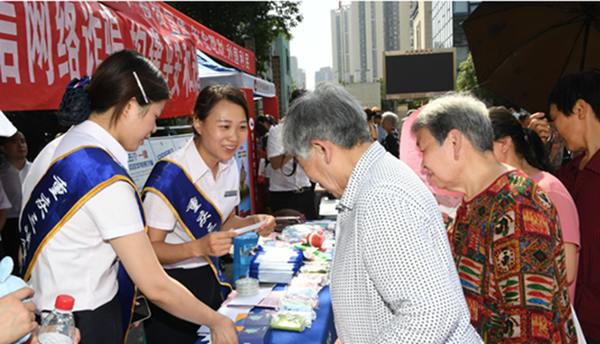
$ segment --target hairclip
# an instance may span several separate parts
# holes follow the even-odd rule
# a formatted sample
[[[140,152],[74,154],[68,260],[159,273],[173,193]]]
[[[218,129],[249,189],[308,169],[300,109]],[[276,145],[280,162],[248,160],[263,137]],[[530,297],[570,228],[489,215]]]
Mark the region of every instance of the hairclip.
[[[143,87],[140,80],[137,75],[135,71],[133,71],[133,74],[137,82],[137,84],[142,94],[146,104],[148,104],[149,103],[147,98]]]

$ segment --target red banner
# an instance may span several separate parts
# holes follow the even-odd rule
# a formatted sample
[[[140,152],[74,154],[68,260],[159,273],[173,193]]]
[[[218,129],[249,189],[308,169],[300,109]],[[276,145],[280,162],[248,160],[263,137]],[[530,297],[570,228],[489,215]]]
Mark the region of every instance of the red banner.
[[[167,78],[172,97],[167,103],[162,117],[186,115],[192,112],[195,99],[199,91],[198,70],[196,59],[196,47],[199,41],[208,41],[212,52],[208,51],[205,43],[202,50],[227,62],[213,51],[225,51],[226,56],[229,50],[238,52],[238,61],[248,59],[248,64],[254,69],[254,55],[246,55],[247,51],[238,47],[233,47],[230,42],[209,30],[199,31],[197,27],[202,27],[197,23],[193,26],[191,20],[163,3],[122,2],[118,3],[78,2],[0,2],[0,111],[46,110],[58,108],[66,86],[71,79],[93,74],[99,64],[111,53],[124,49],[135,49],[153,62]],[[211,36],[216,38],[213,46]]]
[[[247,72],[253,75],[255,74],[255,58],[253,52],[234,43],[226,38],[202,25],[170,6],[162,2],[102,2],[103,4],[119,11],[128,12],[134,12],[142,15],[149,20],[156,20],[157,23],[166,30],[176,34],[190,35],[195,42],[197,48],[205,53],[234,67]],[[201,2],[196,5],[201,8],[202,4]]]

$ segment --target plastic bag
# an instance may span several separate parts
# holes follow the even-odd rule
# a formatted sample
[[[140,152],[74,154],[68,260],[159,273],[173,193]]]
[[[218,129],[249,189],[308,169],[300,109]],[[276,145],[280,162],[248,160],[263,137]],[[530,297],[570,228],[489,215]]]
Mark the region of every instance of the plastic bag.
[[[304,300],[286,298],[282,301],[282,305],[281,310],[284,311],[307,312],[309,312],[313,310],[312,303],[308,301]]]
[[[278,314],[273,317],[270,327],[274,329],[278,329],[282,330],[302,332],[307,326],[306,321],[307,323],[306,317],[301,315],[289,314]]]

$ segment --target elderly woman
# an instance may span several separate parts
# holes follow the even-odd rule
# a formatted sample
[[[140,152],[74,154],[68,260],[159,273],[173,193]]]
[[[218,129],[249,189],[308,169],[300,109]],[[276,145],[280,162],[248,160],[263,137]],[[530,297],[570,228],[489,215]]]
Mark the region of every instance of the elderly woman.
[[[412,170],[386,152],[379,143],[371,143],[372,137],[368,129],[365,114],[358,102],[341,87],[328,84],[320,84],[315,91],[297,100],[290,109],[283,126],[284,151],[295,156],[310,178],[339,198],[338,235],[331,279],[331,294],[337,332],[342,343],[477,343],[481,340],[469,322],[469,316],[438,208],[433,196]]]
[[[450,243],[465,295],[471,314],[471,322],[487,343],[533,342],[538,343],[576,343],[576,335],[570,320],[571,314],[566,278],[564,249],[555,209],[546,194],[523,172],[510,169],[496,160],[493,150],[493,133],[486,107],[482,102],[465,95],[451,94],[432,101],[417,116],[412,128],[423,156],[423,167],[438,187],[465,193],[449,233]]]

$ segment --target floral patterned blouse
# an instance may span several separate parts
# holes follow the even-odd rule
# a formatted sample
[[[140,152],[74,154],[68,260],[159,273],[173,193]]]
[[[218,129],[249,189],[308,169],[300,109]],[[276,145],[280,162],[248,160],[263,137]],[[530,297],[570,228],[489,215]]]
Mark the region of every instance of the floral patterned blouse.
[[[566,278],[565,258],[561,232],[554,206],[543,190],[522,172],[514,170],[503,174],[485,190],[468,202],[463,201],[458,208],[456,218],[449,231],[449,238],[464,293],[471,315],[471,322],[486,343],[576,343],[577,339],[571,318],[571,310]]]

